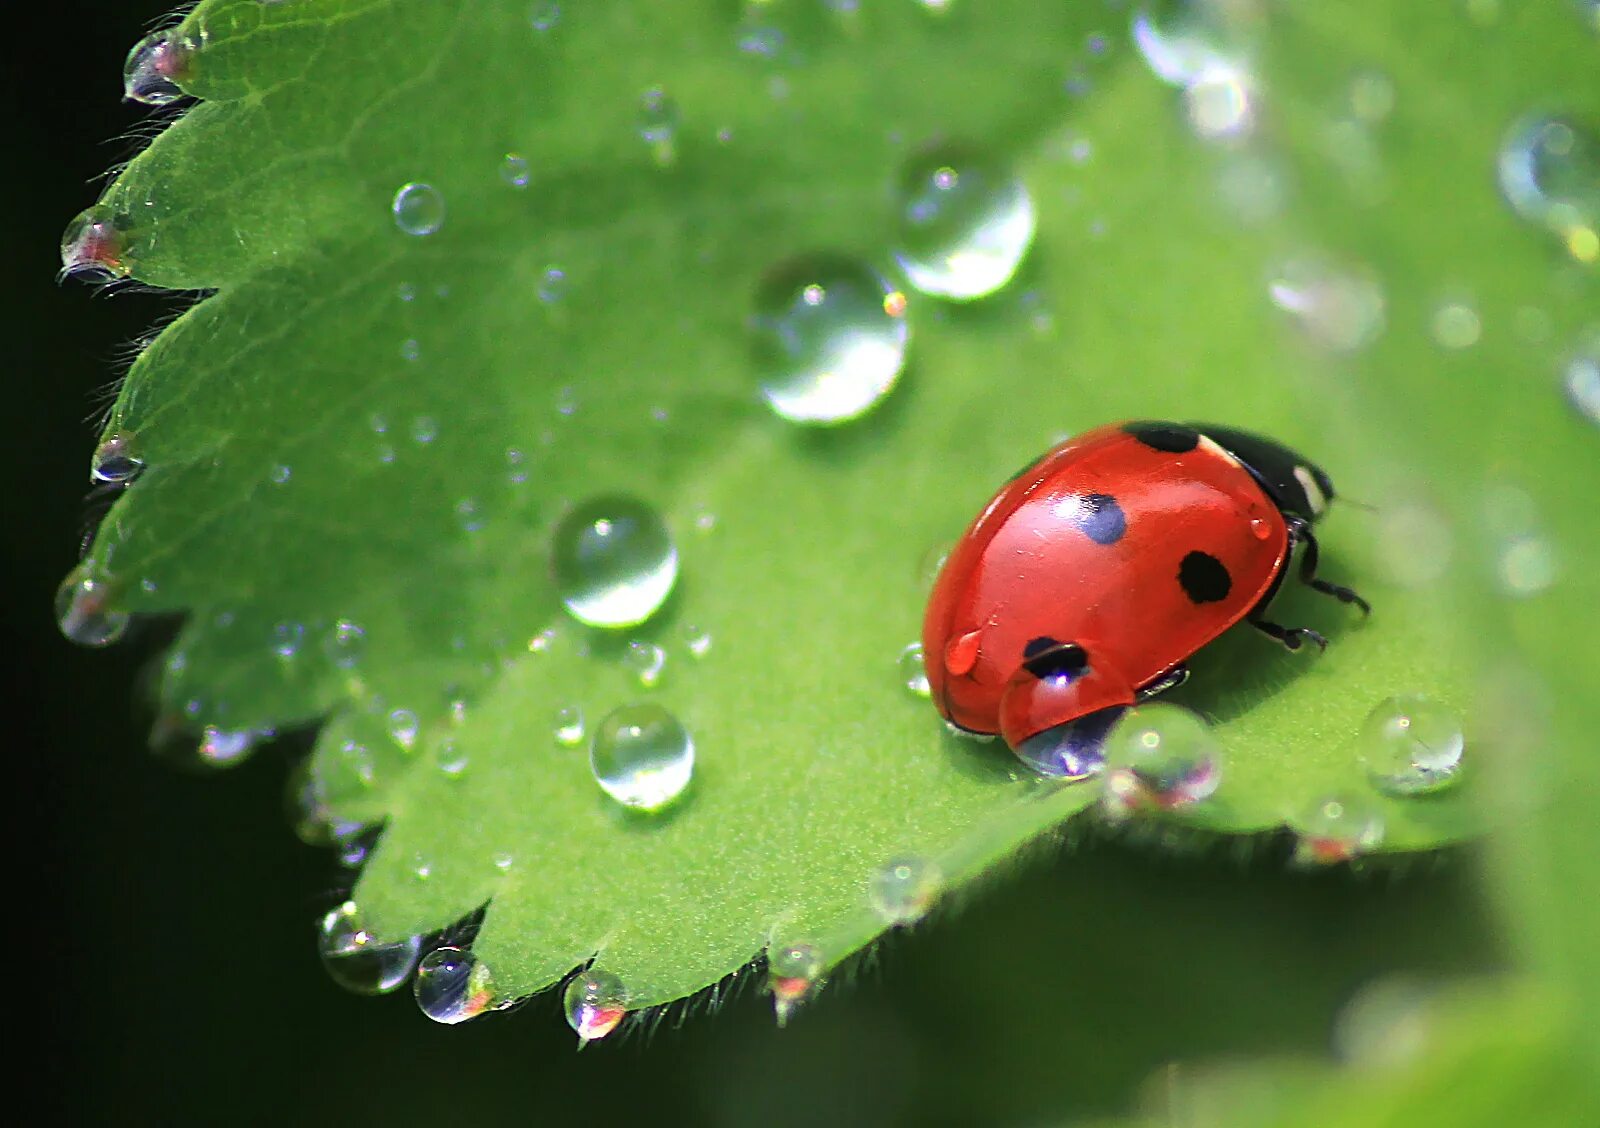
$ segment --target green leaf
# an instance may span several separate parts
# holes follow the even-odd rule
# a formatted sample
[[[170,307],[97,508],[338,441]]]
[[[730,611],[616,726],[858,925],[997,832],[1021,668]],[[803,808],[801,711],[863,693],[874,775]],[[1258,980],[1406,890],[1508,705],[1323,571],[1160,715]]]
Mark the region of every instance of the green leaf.
[[[926,567],[1013,469],[1063,435],[1115,418],[1213,418],[1272,434],[1315,455],[1349,496],[1386,504],[1435,448],[1385,442],[1390,430],[1347,404],[1338,365],[1307,345],[1266,299],[1268,268],[1306,237],[1286,218],[1244,219],[1218,199],[1264,152],[1207,150],[1129,47],[1101,62],[1086,38],[1111,22],[1099,7],[1009,0],[936,11],[908,3],[852,12],[795,3],[750,8],[587,4],[536,31],[524,3],[203,2],[175,34],[196,45],[179,80],[202,100],[122,173],[100,204],[135,278],[159,286],[217,289],[157,337],[128,374],[108,427],[147,467],[101,528],[89,562],[94,610],[189,613],[159,690],[167,723],[226,737],[326,717],[306,784],[319,820],[385,824],[354,895],[370,930],[392,938],[436,929],[490,902],[475,948],[503,1000],[547,986],[587,959],[622,979],[630,1008],[674,1000],[715,982],[774,944],[812,943],[826,969],[891,926],[867,890],[892,859],[914,859],[955,889],[1097,801],[1099,786],[1032,779],[1002,747],[951,737],[896,664],[919,630]],[[1481,824],[1472,786],[1414,799],[1371,793],[1357,735],[1367,714],[1394,693],[1427,693],[1476,729],[1473,630],[1443,585],[1416,584],[1382,515],[1338,507],[1323,527],[1324,572],[1373,600],[1371,621],[1306,591],[1285,593],[1279,618],[1313,624],[1334,640],[1326,655],[1288,654],[1243,631],[1205,653],[1178,699],[1212,718],[1225,757],[1219,794],[1174,819],[1185,827],[1249,833],[1297,821],[1332,796],[1370,805],[1393,852],[1466,838]],[[826,431],[790,425],[764,408],[746,325],[760,283],[778,264],[824,251],[890,270],[899,172],[927,141],[978,144],[1022,175],[1038,210],[1038,237],[1017,281],[986,300],[961,306],[910,293],[911,366],[867,418]],[[679,587],[661,614],[635,632],[599,633],[565,616],[549,578],[552,530],[571,504],[623,493],[661,512],[681,556]],[[624,813],[597,789],[583,752],[557,742],[558,715],[577,707],[590,724],[637,699],[663,704],[694,736],[696,777],[681,802],[652,816]],[[397,191],[418,182],[441,193],[444,219],[434,234],[407,235],[391,215]],[[677,107],[670,143],[640,137],[641,97],[658,87]],[[1498,389],[1434,385],[1418,401],[1484,411]],[[646,689],[626,661],[630,641],[665,649],[660,684]],[[503,179],[506,154],[527,160],[525,187]],[[776,57],[737,47],[753,33]]]

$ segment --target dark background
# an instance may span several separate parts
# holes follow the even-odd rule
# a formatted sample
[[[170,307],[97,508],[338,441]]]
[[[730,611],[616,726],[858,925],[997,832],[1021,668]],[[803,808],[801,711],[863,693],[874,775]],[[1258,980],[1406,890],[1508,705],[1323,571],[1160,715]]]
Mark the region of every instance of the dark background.
[[[404,993],[377,1001],[344,995],[320,970],[312,923],[338,897],[342,879],[332,857],[298,844],[281,813],[287,752],[270,750],[230,775],[186,776],[149,756],[135,682],[156,644],[150,632],[103,652],[77,650],[57,635],[51,595],[76,558],[96,414],[131,340],[177,306],[167,297],[54,283],[60,229],[97,194],[95,178],[134,150],[146,113],[118,103],[122,59],[161,5],[75,1],[52,10],[53,36],[13,40],[7,82],[14,169],[0,179],[11,440],[6,443],[4,631],[12,704],[13,807],[26,839],[13,848],[12,1018],[50,1063],[41,1091],[66,1119],[88,1123],[529,1121],[556,1115],[769,1124],[1039,1122],[1126,1109],[1149,1071],[1166,1062],[1258,1051],[1326,1052],[1333,1015],[1363,981],[1400,968],[1428,972],[1496,967],[1501,950],[1477,898],[1473,859],[1457,854],[1402,871],[1303,875],[1288,870],[1281,842],[1174,852],[1096,840],[1032,862],[907,936],[895,937],[781,1032],[750,977],[714,1015],[702,1003],[577,1055],[553,996],[461,1028],[427,1022]]]

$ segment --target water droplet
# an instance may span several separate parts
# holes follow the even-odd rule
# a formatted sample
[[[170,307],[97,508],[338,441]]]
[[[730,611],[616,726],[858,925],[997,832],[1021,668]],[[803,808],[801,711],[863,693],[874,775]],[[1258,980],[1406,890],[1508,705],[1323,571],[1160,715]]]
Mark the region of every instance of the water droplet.
[[[620,978],[603,969],[590,968],[570,981],[564,993],[564,1012],[569,1026],[577,1033],[581,1044],[604,1038],[616,1028],[627,1013],[627,991]]]
[[[1377,848],[1382,842],[1384,831],[1381,815],[1370,803],[1356,796],[1329,796],[1310,804],[1288,820],[1289,828],[1297,834],[1296,859],[1302,863],[1333,864],[1352,860]]]
[[[1385,319],[1385,297],[1376,277],[1364,271],[1347,271],[1316,260],[1293,260],[1282,265],[1269,283],[1269,292],[1274,305],[1288,313],[1315,343],[1342,352],[1356,351],[1372,343],[1383,331]]]
[[[1131,36],[1134,44],[1147,65],[1158,78],[1172,86],[1187,87],[1206,69],[1227,59],[1220,45],[1220,31],[1212,6],[1204,0],[1153,0],[1138,7],[1132,21]]]
[[[391,209],[396,224],[402,232],[415,236],[426,236],[437,232],[443,224],[445,216],[445,203],[442,194],[434,187],[425,183],[412,182],[404,185],[395,193]]]
[[[70,221],[64,232],[60,246],[62,276],[98,284],[108,283],[128,277],[132,266],[125,229],[125,217],[111,215],[97,207],[86,210]]]
[[[419,1007],[427,1017],[444,1024],[456,1024],[475,1017],[491,1009],[494,1004],[492,978],[488,968],[469,950],[447,946],[428,953],[419,964],[414,981],[414,994]]]
[[[542,303],[551,304],[561,301],[567,293],[567,274],[562,268],[555,266],[545,268],[537,294]]]
[[[298,622],[281,622],[274,625],[272,630],[274,651],[281,660],[288,661],[297,657],[303,643],[305,632],[305,624]]]
[[[940,891],[943,876],[937,864],[926,858],[906,857],[892,860],[875,871],[869,880],[868,897],[873,911],[887,925],[903,925],[913,923],[923,917]]]
[[[1375,707],[1362,724],[1359,738],[1362,757],[1366,764],[1369,778],[1375,788],[1386,795],[1403,796],[1435,792],[1455,783],[1459,776],[1464,750],[1464,736],[1459,718],[1450,709],[1421,695],[1407,694],[1388,698]]]
[[[438,423],[430,416],[419,416],[413,422],[411,430],[413,441],[420,445],[427,445],[434,441],[438,434]]]
[[[638,134],[647,144],[656,163],[662,166],[670,165],[676,159],[676,145],[675,140],[678,121],[678,111],[675,101],[658,85],[647,90],[641,98],[637,121]]]
[[[108,606],[111,595],[105,582],[95,577],[85,565],[80,565],[67,576],[57,591],[54,608],[59,629],[68,640],[81,646],[104,647],[113,644],[123,636],[130,622],[130,616],[127,612],[113,609]]]
[[[1536,115],[1523,118],[1512,126],[1503,140],[1498,160],[1499,182],[1504,197],[1517,215],[1562,237],[1571,253],[1582,262],[1594,262],[1600,248],[1600,135],[1587,123],[1566,116]]]
[[[509,871],[515,863],[515,857],[510,852],[496,852],[492,860],[495,867],[502,872]]]
[[[325,914],[320,927],[318,948],[327,973],[342,988],[361,995],[379,995],[393,991],[404,984],[416,963],[421,947],[421,937],[415,936],[392,942],[381,942],[364,928],[356,903],[347,901]]]
[[[958,301],[968,301],[994,294],[1011,280],[1032,244],[1036,229],[1035,207],[1027,190],[1013,170],[975,148],[943,146],[924,151],[907,164],[900,178],[896,261],[912,286],[922,293]]]
[[[91,464],[91,481],[103,483],[122,484],[131,483],[145,469],[145,462],[136,453],[134,436],[129,433],[115,432],[101,441],[94,451]]]
[[[433,869],[431,860],[420,852],[413,856],[411,866],[412,877],[419,882],[426,882],[432,875]]]
[[[1230,141],[1244,138],[1252,133],[1255,127],[1257,94],[1253,75],[1242,66],[1232,61],[1218,60],[1204,67],[1185,88],[1185,101],[1189,120],[1197,136],[1209,141]]]
[[[608,496],[590,500],[572,510],[559,522],[553,537],[552,564],[556,589],[568,613],[588,626],[617,629],[635,626],[650,618],[665,603],[678,575],[678,554],[670,533],[657,511],[644,503],[630,497]]]
[[[449,779],[459,779],[465,774],[469,765],[469,758],[466,748],[452,736],[441,740],[435,749],[434,758],[439,771]]]
[[[837,424],[858,418],[883,399],[896,384],[905,362],[909,328],[892,299],[897,293],[881,275],[855,260],[831,256],[815,256],[788,262],[768,274],[758,288],[751,322],[763,397],[773,412],[792,423]]]
[[[203,728],[200,742],[196,750],[196,757],[200,763],[208,767],[222,769],[236,766],[244,762],[256,748],[262,738],[271,733],[253,729],[226,730],[214,725],[208,725]]]
[[[479,503],[474,499],[469,498],[458,501],[454,507],[454,511],[459,525],[464,532],[470,533],[479,531],[484,527],[485,519],[480,509]]]
[[[388,716],[388,731],[391,738],[398,746],[407,751],[414,747],[420,727],[417,715],[409,709],[395,709]]]
[[[324,653],[339,668],[352,668],[360,663],[365,653],[366,645],[366,635],[364,629],[352,620],[343,618],[336,621],[324,641]]]
[[[920,644],[913,643],[907,646],[901,651],[897,663],[897,671],[900,681],[911,694],[920,698],[930,698],[931,690],[925,667],[925,658],[923,648]]]
[[[1177,706],[1157,704],[1131,710],[1118,725],[1109,742],[1103,810],[1114,819],[1141,812],[1178,810],[1205,800],[1216,791],[1221,779],[1221,753],[1212,731],[1201,717]]]
[[[515,153],[508,153],[503,156],[500,168],[500,177],[507,185],[518,188],[526,187],[530,181],[530,168],[528,160],[524,157]]]
[[[399,351],[402,359],[408,361],[415,361],[419,359],[421,350],[420,344],[415,338],[407,338],[401,342]]]
[[[558,744],[569,747],[574,747],[582,743],[585,733],[585,723],[582,710],[576,706],[566,706],[557,711],[554,722],[554,738]]]
[[[292,471],[291,467],[281,464],[273,466],[270,472],[270,480],[275,484],[281,485],[287,483],[292,478]]]
[[[1041,775],[1075,781],[1095,776],[1104,768],[1106,737],[1124,709],[1114,707],[1101,710],[1080,719],[1047,729],[1025,740],[1013,750],[1024,763]]]
[[[141,40],[130,51],[123,66],[124,99],[152,106],[162,106],[172,103],[184,95],[179,83],[188,78],[194,52],[192,42],[185,38],[172,38],[167,31],[151,33]]]
[[[658,645],[637,640],[630,643],[624,657],[624,664],[636,676],[642,687],[652,688],[659,684],[667,659],[666,651]]]
[[[1563,386],[1567,399],[1589,423],[1600,425],[1600,334],[1596,334],[1595,339],[1589,342],[1566,362],[1563,375]]]
[[[1546,535],[1534,499],[1521,489],[1505,485],[1490,487],[1484,498],[1484,527],[1490,538],[1496,577],[1503,594],[1515,598],[1527,598],[1543,592],[1555,582],[1559,569],[1554,547]]]
[[[820,951],[813,945],[804,941],[793,940],[781,943],[775,942],[769,946],[767,954],[769,988],[772,992],[777,1021],[780,1026],[785,1025],[794,1010],[814,996],[823,984],[824,961]]]
[[[710,651],[713,644],[713,637],[710,632],[697,624],[691,623],[685,623],[680,629],[679,634],[690,655],[697,659],[705,657]]]
[[[556,26],[559,21],[561,14],[560,4],[555,0],[533,0],[529,10],[529,21],[532,28],[538,32],[547,32]]]
[[[1471,306],[1459,301],[1449,301],[1438,306],[1432,316],[1430,328],[1433,338],[1442,347],[1454,350],[1469,348],[1478,342],[1481,334],[1481,325],[1477,313]]]
[[[599,725],[591,743],[590,766],[597,782],[606,793],[626,807],[647,811],[659,810],[680,796],[691,780],[694,762],[694,746],[690,734],[673,714],[657,704],[632,704],[613,710]]]

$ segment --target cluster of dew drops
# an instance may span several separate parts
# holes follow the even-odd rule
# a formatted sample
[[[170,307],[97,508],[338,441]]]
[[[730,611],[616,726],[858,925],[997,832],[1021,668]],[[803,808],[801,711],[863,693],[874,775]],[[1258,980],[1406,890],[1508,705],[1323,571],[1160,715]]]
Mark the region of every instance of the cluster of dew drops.
[[[864,417],[894,391],[907,365],[914,303],[973,303],[1010,287],[1035,240],[1036,202],[1019,173],[980,142],[946,141],[913,152],[896,174],[895,225],[878,260],[836,253],[795,254],[768,271],[754,287],[750,325],[756,394],[776,418],[796,425],[839,426]],[[1196,137],[1226,153],[1218,196],[1245,219],[1272,213],[1281,203],[1282,186],[1255,143],[1262,93],[1247,52],[1234,46],[1221,2],[1158,0],[1133,11],[1127,37],[1156,77],[1181,91],[1184,116]],[[659,511],[635,497],[602,495],[570,508],[552,534],[553,579],[566,612],[586,629],[626,633],[652,620],[666,603],[679,575],[678,546]],[[1582,265],[1600,259],[1600,134],[1576,117],[1540,110],[1508,124],[1493,165],[1508,207]],[[465,946],[425,947],[422,937],[388,940],[368,931],[354,902],[345,902],[321,921],[321,953],[333,979],[356,992],[382,994],[410,982],[423,1012],[450,1024],[502,1006],[488,968]],[[588,746],[593,782],[616,805],[647,815],[673,807],[694,779],[695,742],[680,718],[646,695],[590,724],[575,704],[552,717],[551,736],[562,747]],[[1102,810],[1112,819],[1191,808],[1217,793],[1223,758],[1206,724],[1181,708],[1156,705],[1133,711],[1112,732],[1105,759]],[[1461,722],[1448,708],[1412,694],[1380,702],[1361,730],[1358,745],[1370,788],[1390,797],[1431,794],[1458,779],[1464,747]],[[1319,345],[1338,352],[1362,349],[1383,332],[1382,287],[1370,273],[1307,254],[1273,269],[1267,295]],[[1384,829],[1378,806],[1354,789],[1285,815],[1308,862],[1346,861],[1379,845]],[[95,206],[73,219],[61,243],[63,275],[106,284],[129,277],[136,268],[140,232],[130,217]],[[1356,192],[1373,188],[1375,131],[1393,110],[1396,92],[1382,73],[1358,74],[1331,134]],[[205,40],[158,31],[134,47],[124,72],[126,98],[158,107],[179,100]],[[95,647],[116,642],[129,623],[108,582],[83,565],[66,579],[57,598],[58,622],[68,639]],[[939,893],[943,875],[931,858],[894,858],[873,874],[863,899],[885,925],[918,920]],[[768,948],[768,982],[781,1020],[819,988],[831,960],[823,946],[804,938],[774,934]],[[564,992],[567,1019],[584,1042],[608,1035],[628,1012],[628,991],[616,977],[597,965],[575,975]],[[639,96],[635,129],[648,158],[664,167],[678,160],[679,111],[669,91],[652,86]],[[388,206],[397,232],[424,240],[448,228],[448,200],[433,184],[413,180],[397,187]],[[1599,336],[1572,350],[1562,372],[1561,389],[1581,415],[1600,425]],[[1508,538],[1506,584],[1514,594],[1529,594],[1549,582],[1548,550],[1535,531],[1520,525]],[[146,467],[135,435],[113,433],[95,451],[91,476],[104,487],[129,487]],[[1443,349],[1469,349],[1483,331],[1469,300],[1449,294],[1433,310],[1428,331]],[[264,735],[207,727],[200,756],[216,765],[238,761]],[[660,681],[668,653],[657,643],[633,641],[624,658],[644,690]],[[510,190],[526,189],[538,172],[530,158],[515,152],[496,156],[498,178]],[[532,0],[527,21],[536,36],[559,35],[562,12],[557,0]],[[920,647],[900,654],[897,678],[914,697],[928,694]],[[341,666],[358,653],[365,632],[339,619],[328,634]],[[744,28],[736,49],[769,57],[781,52],[777,30]],[[538,288],[541,302],[558,302],[567,294],[565,271],[551,265]],[[1079,97],[1093,85],[1084,64],[1071,65],[1062,84],[1066,96]],[[417,740],[416,716],[398,709],[390,731],[405,748]],[[710,651],[711,633],[687,626],[683,649],[695,659]],[[281,653],[294,656],[305,627],[285,624]],[[358,860],[362,827],[344,827],[336,836]],[[1084,45],[1088,63],[1105,54],[1112,40],[1096,33]],[[1093,146],[1081,138],[1069,148],[1073,160],[1088,160]],[[423,418],[412,427],[417,443],[432,439],[433,425]],[[465,758],[444,755],[440,769],[459,776]],[[1579,4],[1584,16],[1600,28],[1600,6]],[[401,355],[415,360],[419,345],[406,341]],[[949,2],[922,1],[934,16]],[[287,482],[288,467],[276,467],[273,482]],[[1537,333],[1538,310],[1521,318]]]

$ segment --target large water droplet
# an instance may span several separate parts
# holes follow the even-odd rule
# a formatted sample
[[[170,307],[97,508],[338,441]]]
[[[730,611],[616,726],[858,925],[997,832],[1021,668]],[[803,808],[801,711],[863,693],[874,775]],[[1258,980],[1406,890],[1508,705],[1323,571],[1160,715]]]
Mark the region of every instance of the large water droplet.
[[[591,766],[595,779],[606,793],[626,807],[650,812],[662,808],[680,796],[691,780],[694,762],[694,746],[690,734],[673,714],[657,704],[633,704],[614,709],[598,726],[591,745]]]
[[[1185,88],[1185,104],[1190,123],[1197,136],[1207,141],[1233,141],[1247,137],[1254,130],[1257,113],[1256,81],[1252,73],[1241,64],[1226,60],[1219,60],[1206,65]]]
[[[67,576],[57,591],[54,607],[59,630],[68,640],[82,646],[101,647],[113,644],[123,636],[130,622],[129,613],[108,607],[110,593],[104,581],[96,578],[85,565],[80,565]]]
[[[198,763],[206,767],[220,769],[233,767],[245,762],[264,739],[272,735],[271,730],[243,729],[224,729],[215,725],[207,725],[202,730],[201,740],[195,750],[195,756]]]
[[[145,463],[136,452],[134,436],[130,433],[116,432],[106,437],[95,449],[91,463],[91,480],[95,482],[117,484],[131,483],[144,469]]]
[[[440,230],[445,218],[445,204],[443,196],[437,189],[426,183],[412,182],[404,185],[395,193],[391,208],[395,223],[405,233],[416,236],[430,235]]]
[[[1295,859],[1308,864],[1334,864],[1352,860],[1377,848],[1383,840],[1384,827],[1381,815],[1371,803],[1358,796],[1340,795],[1320,798],[1294,814],[1287,823],[1297,837]]]
[[[1427,793],[1445,788],[1458,780],[1464,752],[1464,736],[1459,719],[1452,710],[1421,695],[1409,694],[1388,698],[1375,707],[1363,723],[1360,733],[1361,752],[1373,786],[1387,795],[1403,796]]]
[[[791,939],[780,942],[775,941],[769,946],[767,954],[769,988],[773,996],[776,1017],[779,1025],[784,1025],[796,1009],[816,994],[823,984],[824,960],[820,952],[813,944],[800,940]]]
[[[577,1033],[581,1044],[604,1038],[616,1028],[627,1013],[627,991],[621,979],[602,968],[591,968],[572,979],[564,993],[564,1012],[569,1026]]]
[[[125,217],[114,215],[96,206],[82,212],[67,224],[60,245],[62,276],[99,284],[109,283],[128,277],[133,267],[127,240]]]
[[[1036,228],[1035,208],[1025,187],[1012,169],[974,148],[944,146],[925,151],[909,162],[902,173],[899,188],[899,223],[895,259],[911,285],[922,293],[958,301],[974,300],[995,293],[1011,280],[1033,242]]]
[[[758,289],[751,323],[764,399],[774,412],[788,421],[809,424],[839,424],[859,417],[883,399],[894,386],[904,366],[908,338],[903,299],[884,278],[860,262],[838,256],[813,256],[788,262],[766,275]]]
[[[380,941],[365,929],[355,902],[347,901],[325,914],[320,927],[318,948],[326,971],[340,987],[358,994],[377,995],[391,992],[405,983],[416,963],[421,947],[421,937],[415,936],[392,942]]]
[[[1502,143],[1498,161],[1499,180],[1503,195],[1518,216],[1561,235],[1571,253],[1581,261],[1593,262],[1600,253],[1600,136],[1589,123],[1565,115],[1533,115],[1520,120],[1511,127]]]
[[[1109,742],[1104,810],[1114,818],[1141,812],[1176,810],[1200,802],[1214,794],[1221,780],[1221,752],[1210,727],[1196,714],[1176,706],[1157,704],[1131,710],[1118,725]]]
[[[447,946],[433,950],[421,960],[414,981],[414,994],[419,1007],[427,1017],[444,1024],[456,1024],[478,1016],[494,1006],[494,994],[489,969],[469,950]]]
[[[646,142],[656,163],[662,166],[670,165],[676,159],[676,134],[678,122],[678,110],[675,100],[658,85],[645,91],[640,101],[637,122],[638,135]]]
[[[663,605],[672,589],[678,573],[678,554],[669,530],[656,510],[634,498],[608,495],[585,502],[568,513],[555,528],[551,562],[558,594],[570,615],[588,626],[617,629],[635,626],[650,618]]]
[[[126,58],[123,74],[125,99],[153,106],[167,105],[184,96],[179,84],[187,78],[194,54],[192,45],[186,38],[175,38],[163,31],[148,35],[133,47]]]
[[[880,920],[889,925],[909,924],[921,919],[938,895],[943,881],[943,876],[937,864],[929,859],[917,857],[896,858],[876,870],[869,879],[868,894],[871,907]]]
[[[1162,81],[1177,87],[1188,87],[1204,70],[1228,58],[1222,49],[1219,22],[1210,0],[1150,0],[1136,10],[1131,27],[1132,40],[1150,70]]]
[[[1069,780],[1081,780],[1097,774],[1104,768],[1106,739],[1112,727],[1124,711],[1119,708],[1107,708],[1083,718],[1047,729],[1023,741],[1014,751],[1018,758],[1039,774]]]

